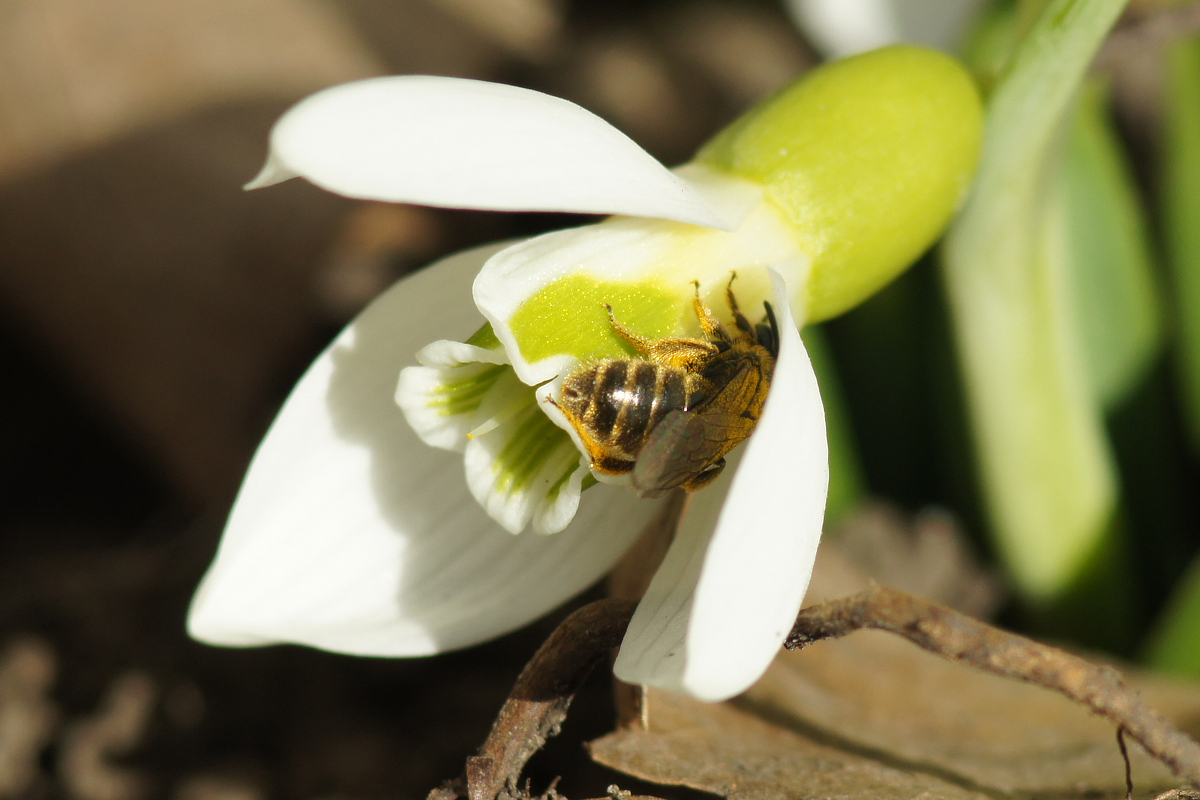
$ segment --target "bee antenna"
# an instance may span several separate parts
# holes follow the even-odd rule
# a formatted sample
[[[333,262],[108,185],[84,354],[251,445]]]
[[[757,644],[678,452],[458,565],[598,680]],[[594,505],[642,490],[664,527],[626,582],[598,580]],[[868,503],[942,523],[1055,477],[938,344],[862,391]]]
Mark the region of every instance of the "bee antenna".
[[[764,308],[769,321],[769,325],[772,331],[778,334],[778,322],[773,307],[769,301],[764,301]]]
[[[778,355],[779,344],[780,340],[778,322],[773,308],[770,302],[764,300],[764,305],[769,327],[771,341],[767,348],[774,357]]]

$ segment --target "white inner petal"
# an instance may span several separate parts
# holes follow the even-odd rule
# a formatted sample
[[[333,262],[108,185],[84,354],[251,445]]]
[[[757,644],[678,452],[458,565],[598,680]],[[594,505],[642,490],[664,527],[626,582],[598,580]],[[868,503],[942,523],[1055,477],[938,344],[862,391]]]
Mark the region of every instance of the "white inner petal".
[[[466,480],[473,496],[501,526],[512,533],[521,533],[535,518],[537,533],[556,533],[567,526],[579,502],[581,480],[588,470],[575,444],[567,434],[543,413],[529,388],[525,386],[526,402],[517,413],[513,414],[486,433],[467,442],[464,455]]]
[[[395,396],[396,403],[410,425],[427,445],[461,453],[470,439],[496,427],[532,401],[532,391],[520,381],[509,365],[484,362],[475,362],[442,367],[416,366],[407,367],[401,371]]]
[[[733,270],[738,272],[738,298],[746,309],[760,309],[762,300],[771,297],[770,285],[759,268],[769,266],[783,273],[788,285],[803,286],[810,260],[800,251],[788,225],[771,203],[758,201],[736,231],[725,233],[667,221],[619,217],[595,224],[546,234],[506,249],[489,260],[473,285],[477,306],[492,325],[522,380],[533,386],[551,380],[577,361],[572,357],[550,357],[531,364],[524,357],[509,322],[520,307],[547,285],[572,275],[585,274],[606,281],[653,281],[679,289],[682,312],[691,293],[691,281],[698,280],[703,287],[724,286]],[[799,293],[792,299],[793,309],[803,309],[804,299]]]

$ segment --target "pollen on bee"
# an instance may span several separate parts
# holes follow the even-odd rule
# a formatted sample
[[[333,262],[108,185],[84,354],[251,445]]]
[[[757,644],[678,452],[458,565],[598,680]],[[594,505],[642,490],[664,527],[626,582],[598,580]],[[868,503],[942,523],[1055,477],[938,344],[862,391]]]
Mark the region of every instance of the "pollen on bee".
[[[768,303],[764,305],[768,322],[753,326],[740,311],[732,289],[733,274],[725,290],[735,330],[731,334],[700,299],[698,283],[692,306],[704,338],[665,337],[651,340],[622,326],[609,304],[605,304],[613,331],[635,348],[637,357],[585,363],[564,378],[558,402],[548,398],[574,429],[595,473],[609,476],[630,475],[630,485],[639,497],[654,497],[679,486],[690,491],[709,485],[725,466],[725,454],[751,434],[761,414],[773,372],[778,337],[775,320]]]

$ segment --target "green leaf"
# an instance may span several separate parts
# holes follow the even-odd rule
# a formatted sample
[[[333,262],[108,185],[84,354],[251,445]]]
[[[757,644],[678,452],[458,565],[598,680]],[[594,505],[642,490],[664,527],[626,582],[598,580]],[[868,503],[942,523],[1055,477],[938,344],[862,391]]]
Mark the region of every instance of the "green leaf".
[[[989,103],[980,169],[966,205],[945,242],[945,274],[967,389],[985,494],[998,547],[1017,588],[1029,601],[1048,603],[1064,592],[1102,543],[1115,507],[1116,488],[1112,458],[1090,387],[1074,315],[1069,270],[1064,252],[1065,192],[1060,190],[1061,134],[1088,66],[1125,4],[1122,0],[1051,0],[1041,12],[1020,45]]]
[[[1165,151],[1162,171],[1167,252],[1179,339],[1178,352],[1184,409],[1194,447],[1200,450],[1200,41],[1193,39],[1175,45],[1169,52]]]
[[[1133,180],[1108,112],[1106,87],[1097,81],[1091,81],[1081,95],[1069,135],[1062,177],[1065,192],[1067,245],[1066,250],[1085,363],[1093,396],[1106,411],[1121,403],[1143,377],[1157,351],[1161,333],[1160,309],[1146,224]]]
[[[830,478],[825,518],[826,531],[834,528],[851,511],[858,507],[865,498],[865,483],[857,453],[850,419],[844,400],[834,361],[823,330],[816,326],[808,326],[802,330],[802,337],[817,377],[825,413],[829,455]]]
[[[1200,676],[1200,617],[1200,558],[1192,563],[1188,572],[1178,585],[1166,609],[1148,640],[1145,656],[1146,663],[1156,668],[1191,676]]]
[[[1167,59],[1166,131],[1163,166],[1165,235],[1178,337],[1178,365],[1184,414],[1194,447],[1200,449],[1200,40],[1193,39],[1173,45]],[[1154,666],[1191,675],[1200,675],[1200,558],[1179,583],[1150,640],[1146,660]]]

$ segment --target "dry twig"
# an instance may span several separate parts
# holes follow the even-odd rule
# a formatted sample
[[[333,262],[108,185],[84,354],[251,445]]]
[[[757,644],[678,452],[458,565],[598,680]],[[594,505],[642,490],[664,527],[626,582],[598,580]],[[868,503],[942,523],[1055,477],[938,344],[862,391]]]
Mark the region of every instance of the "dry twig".
[[[930,651],[951,660],[963,662],[984,671],[1027,682],[1055,691],[1085,706],[1120,727],[1181,778],[1200,788],[1200,746],[1147,706],[1125,687],[1120,673],[1108,666],[1096,665],[1068,653],[1001,630],[934,603],[875,584],[864,592],[803,609],[784,646],[793,649],[827,638],[836,638],[863,628],[874,628],[895,633]]]
[[[1159,795],[1155,800],[1200,800],[1200,792],[1193,788],[1186,787],[1173,789]]]
[[[570,615],[545,642],[522,672],[479,753],[467,760],[465,776],[432,791],[427,800],[453,800],[464,797],[474,800],[493,800],[505,797],[529,797],[517,787],[520,774],[529,758],[541,748],[549,737],[557,734],[573,698],[592,668],[619,644],[636,607],[635,600],[605,599],[589,604]]]
[[[864,592],[803,609],[784,645],[790,650],[867,627],[889,631],[947,659],[1056,691],[1112,722],[1193,786],[1200,787],[1200,747],[1164,718],[1141,703],[1136,694],[1125,687],[1120,673],[1111,667],[1093,664],[1063,651],[996,628],[945,607],[886,587],[873,585]],[[468,759],[464,776],[432,791],[427,800],[528,800],[530,793],[518,785],[525,763],[561,726],[573,697],[592,668],[620,643],[637,604],[634,600],[609,598],[581,608],[565,620],[538,651],[522,673],[478,755]],[[1159,800],[1200,800],[1200,794],[1189,788],[1164,794]],[[564,800],[552,786],[543,797],[547,800]]]

